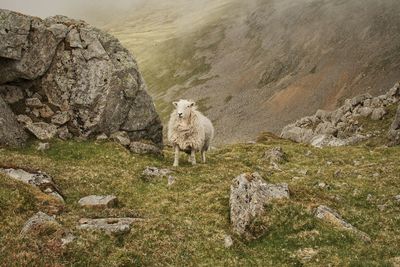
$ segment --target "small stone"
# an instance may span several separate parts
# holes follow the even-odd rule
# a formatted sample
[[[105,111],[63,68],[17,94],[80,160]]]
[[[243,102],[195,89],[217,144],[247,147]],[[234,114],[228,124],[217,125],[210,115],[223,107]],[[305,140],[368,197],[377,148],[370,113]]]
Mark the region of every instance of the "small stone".
[[[37,147],[37,150],[40,151],[44,151],[49,149],[50,148],[50,144],[48,143],[39,143]]]
[[[133,218],[108,218],[94,219],[82,218],[79,222],[78,229],[87,230],[98,230],[103,231],[110,234],[117,235],[125,234],[130,232],[131,228],[131,224],[137,221],[141,221],[141,219]]]
[[[51,108],[46,105],[43,105],[43,107],[39,109],[39,113],[42,118],[48,118],[52,117],[55,113],[54,112]]]
[[[57,131],[58,137],[62,140],[67,140],[72,138],[72,134],[69,131],[67,126],[62,126],[64,127],[60,127]]]
[[[400,203],[400,194],[395,196],[394,197],[394,198],[396,201]]]
[[[27,221],[24,225],[21,231],[21,235],[25,235],[29,233],[37,227],[51,224],[53,225],[60,226],[53,217],[50,216],[42,212],[38,212]]]
[[[385,210],[387,206],[386,204],[381,204],[383,205],[377,205],[377,207],[381,212]]]
[[[27,124],[29,124],[33,122],[31,118],[26,115],[18,115],[17,117],[17,121],[26,125]]]
[[[373,120],[381,120],[387,112],[386,111],[384,108],[375,108],[372,113],[371,118]]]
[[[299,170],[299,174],[304,176],[308,174],[310,172],[306,169],[301,169],[303,170]]]
[[[374,173],[373,176],[375,178],[379,177],[381,175],[378,173]]]
[[[104,133],[99,135],[96,137],[96,140],[100,141],[105,140],[109,139],[108,138],[108,136]]]
[[[333,162],[332,161],[328,161],[325,163],[329,166],[333,164]]]
[[[372,194],[368,194],[366,200],[370,202],[371,200],[372,202],[373,198]]]
[[[152,154],[161,155],[162,153],[161,149],[153,145],[139,142],[131,142],[129,146],[130,151],[137,154]]]
[[[43,106],[42,102],[37,98],[27,98],[25,101],[26,106],[33,108],[39,108]]]
[[[38,123],[33,123],[26,125],[26,128],[40,140],[48,140],[54,138],[57,132],[57,127],[51,124],[50,124],[43,122],[36,122]]]
[[[111,134],[110,138],[114,141],[124,146],[129,146],[131,142],[129,137],[127,133],[123,131],[118,131],[120,132],[116,132],[112,134]]]
[[[225,248],[229,248],[233,245],[233,241],[231,236],[229,235],[225,235],[224,240],[224,244]]]
[[[322,189],[326,187],[326,183],[324,182],[319,182],[318,185],[318,187]]]
[[[101,196],[95,195],[92,195],[81,198],[77,203],[81,206],[89,208],[112,208],[116,206],[118,202],[118,200],[116,196],[111,195]]]
[[[283,163],[287,161],[287,156],[286,154],[281,147],[275,147],[271,149],[270,149],[264,153],[263,157],[271,163]]]
[[[146,176],[159,176],[157,177],[165,176],[171,173],[171,170],[167,169],[159,169],[155,167],[146,167],[142,174]]]
[[[370,242],[371,238],[365,233],[359,230],[353,226],[349,223],[343,220],[343,218],[335,211],[326,206],[322,205],[321,205],[316,208],[314,215],[318,218],[344,230],[350,231],[351,232],[355,234],[359,237],[365,242]]]
[[[51,122],[56,125],[63,125],[67,123],[70,119],[70,116],[68,112],[64,111],[56,114],[52,117]]]
[[[175,177],[170,175],[168,177],[168,186],[170,186],[175,183]]]

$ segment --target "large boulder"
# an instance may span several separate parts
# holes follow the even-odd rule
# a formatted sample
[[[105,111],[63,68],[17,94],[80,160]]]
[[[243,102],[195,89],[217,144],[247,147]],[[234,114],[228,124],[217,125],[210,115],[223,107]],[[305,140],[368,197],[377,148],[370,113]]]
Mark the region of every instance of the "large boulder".
[[[9,107],[0,96],[0,146],[10,146],[17,147],[23,145],[27,139],[27,135],[24,131],[23,127],[19,124],[14,114]]]
[[[74,136],[88,138],[104,133],[110,136],[113,132],[123,131],[127,133],[131,141],[147,140],[162,148],[162,125],[151,98],[146,91],[146,86],[135,60],[129,51],[122,46],[116,38],[81,21],[61,16],[55,16],[43,20],[14,12],[0,9],[0,89],[5,88],[0,95],[7,96],[11,108],[16,115],[27,115],[36,123],[47,123],[63,129],[57,132],[62,133],[62,137]],[[27,125],[31,132],[33,127]]]

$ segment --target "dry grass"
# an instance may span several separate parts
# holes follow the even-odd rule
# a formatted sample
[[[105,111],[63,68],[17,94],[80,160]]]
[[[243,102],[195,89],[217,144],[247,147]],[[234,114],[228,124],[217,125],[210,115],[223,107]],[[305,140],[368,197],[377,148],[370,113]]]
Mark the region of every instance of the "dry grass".
[[[43,153],[34,150],[34,145],[25,150],[0,150],[0,164],[42,170],[53,176],[66,197],[66,203],[62,209],[56,202],[37,190],[0,176],[0,261],[4,266],[15,265],[54,266],[61,265],[84,266],[256,266],[291,266],[304,264],[295,255],[300,249],[311,248],[319,252],[306,263],[312,266],[377,266],[388,265],[391,258],[400,256],[398,248],[400,241],[400,205],[392,198],[400,192],[399,179],[400,167],[398,163],[400,148],[356,147],[317,149],[274,138],[272,135],[263,135],[257,144],[240,144],[222,147],[210,153],[208,164],[193,167],[186,163],[178,168],[172,168],[177,181],[169,188],[165,177],[150,183],[141,179],[141,172],[147,166],[170,167],[173,156],[170,150],[165,151],[165,158],[133,155],[123,148],[113,143],[77,142],[54,142],[51,149]],[[265,217],[261,221],[267,230],[259,239],[246,243],[234,235],[234,246],[228,249],[223,246],[224,234],[231,234],[229,219],[229,193],[231,180],[240,173],[257,171],[269,182],[288,182],[291,192],[291,200],[269,204]],[[26,238],[19,237],[19,232],[25,220],[39,210],[59,214],[56,219],[77,236],[77,240],[64,249],[59,248],[52,233]],[[123,237],[111,237],[104,234],[78,231],[75,226],[80,217],[100,217],[104,216],[140,216],[147,220],[135,224],[131,232]],[[339,211],[345,219],[372,237],[372,244],[365,244],[356,237],[320,222],[313,217],[312,210],[317,204],[325,204]],[[89,194],[116,194],[122,203],[118,208],[97,211],[81,209],[77,204],[78,199]],[[262,157],[264,151],[276,145],[282,146],[290,161],[280,166],[282,171],[271,170]],[[328,184],[325,188],[318,187],[319,181]],[[386,208],[382,212],[376,206],[386,204]],[[368,193],[372,195],[367,202]]]

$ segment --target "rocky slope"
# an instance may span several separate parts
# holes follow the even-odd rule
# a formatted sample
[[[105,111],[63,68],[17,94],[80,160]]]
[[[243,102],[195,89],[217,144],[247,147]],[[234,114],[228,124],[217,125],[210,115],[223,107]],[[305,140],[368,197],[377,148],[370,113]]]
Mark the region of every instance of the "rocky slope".
[[[74,137],[87,138],[102,134],[110,135],[116,132],[125,132],[129,141],[146,139],[162,147],[162,127],[151,98],[146,91],[146,87],[135,60],[129,51],[121,45],[117,39],[83,22],[60,16],[51,17],[44,20],[5,10],[0,10],[0,103],[6,102],[12,111],[1,105],[8,127],[1,130],[20,133],[11,141],[1,131],[1,145],[21,143],[16,139],[26,140],[14,118],[9,118],[13,112],[25,129],[39,139],[46,140],[56,137],[67,139]]]
[[[345,104],[339,108],[333,111],[318,110],[314,115],[302,118],[293,123],[288,125],[282,130],[281,137],[292,140],[297,142],[308,143],[318,147],[327,146],[341,146],[355,144],[374,137],[380,136],[387,140],[387,144],[394,145],[399,144],[399,114],[394,112],[400,99],[400,83],[398,83],[393,87],[384,95],[373,97],[369,94],[360,95],[353,98],[345,100]],[[372,127],[368,127],[371,121],[385,120],[394,121],[385,129],[377,129]]]
[[[344,99],[365,93],[380,95],[397,81],[400,75],[399,56],[400,2],[395,0],[376,1],[372,0],[328,1],[322,0],[278,1],[252,0],[248,1],[226,0],[202,1],[192,6],[190,1],[165,1],[160,5],[152,5],[132,11],[130,17],[117,19],[116,23],[103,26],[107,31],[114,33],[132,51],[136,53],[151,93],[162,118],[166,119],[172,107],[169,102],[181,98],[192,98],[198,101],[202,109],[216,124],[217,142],[222,143],[254,138],[259,132],[267,130],[277,133],[290,122],[313,113],[319,109],[333,110],[343,104]]]

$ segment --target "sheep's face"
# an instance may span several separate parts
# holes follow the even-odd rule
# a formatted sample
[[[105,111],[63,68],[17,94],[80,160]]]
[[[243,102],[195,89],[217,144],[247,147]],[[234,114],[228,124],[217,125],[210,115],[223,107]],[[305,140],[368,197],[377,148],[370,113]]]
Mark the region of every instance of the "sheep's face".
[[[181,100],[177,102],[173,102],[174,107],[175,106],[177,115],[180,119],[184,119],[188,118],[191,110],[195,105],[195,102],[181,99]]]

